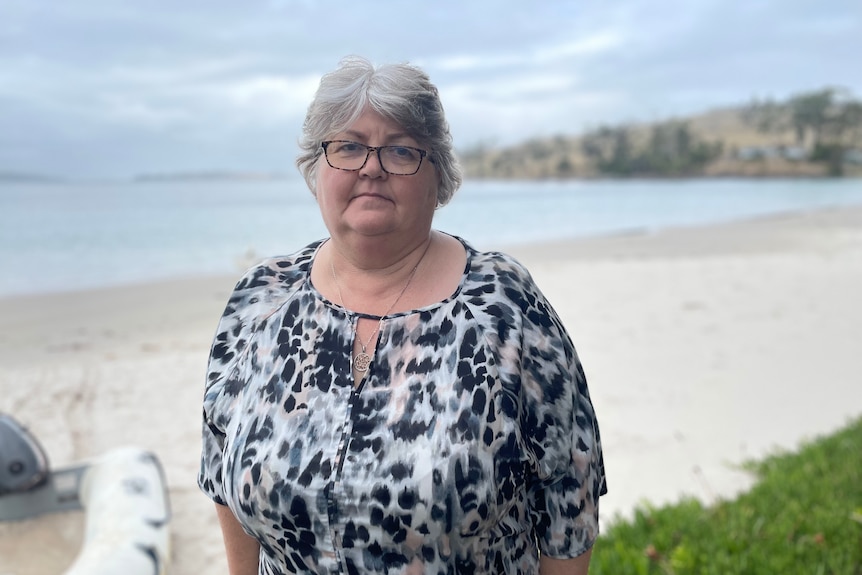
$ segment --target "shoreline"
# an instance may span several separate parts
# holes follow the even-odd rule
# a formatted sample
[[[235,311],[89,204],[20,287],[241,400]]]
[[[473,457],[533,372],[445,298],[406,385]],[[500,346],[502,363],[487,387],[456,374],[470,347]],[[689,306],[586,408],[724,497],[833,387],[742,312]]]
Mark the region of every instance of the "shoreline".
[[[700,224],[634,227],[588,235],[577,235],[548,239],[512,242],[473,244],[479,250],[498,250],[512,254],[526,254],[530,257],[540,256],[541,250],[550,249],[558,256],[569,250],[565,257],[603,258],[613,255],[608,249],[616,244],[624,253],[628,248],[624,242],[658,236],[669,236],[676,237],[690,233],[697,234],[701,231],[729,227],[745,227],[749,224],[779,220],[816,217],[818,213],[831,218],[854,218],[853,213],[862,210],[862,203],[802,209],[789,209]],[[244,265],[252,266],[257,260],[245,257],[236,259],[234,273],[223,272],[168,276],[137,280],[112,282],[102,285],[50,291],[0,293],[0,311],[15,307],[14,301],[26,302],[41,298],[75,298],[76,294],[84,298],[95,292],[111,293],[127,290],[140,290],[144,292],[155,292],[164,287],[175,286],[180,290],[185,285],[223,285],[227,283],[231,289],[245,270]],[[287,253],[302,246],[289,246],[280,254],[254,254],[257,259]],[[470,237],[464,237],[470,243]]]
[[[646,500],[657,506],[691,495],[708,503],[750,487],[752,479],[738,468],[741,463],[837,429],[862,412],[858,342],[862,340],[862,206],[765,215],[726,223],[498,247],[524,262],[561,317],[583,361],[600,424],[610,493],[600,501],[603,526],[617,516],[625,517]],[[171,574],[191,575],[207,564],[213,573],[226,573],[222,543],[211,502],[198,492],[195,482],[199,450],[200,405],[208,347],[237,274],[180,279],[90,290],[0,298],[0,411],[8,412],[33,431],[46,450],[52,466],[59,467],[129,443],[155,452],[165,468],[173,504]],[[79,545],[83,525],[80,513],[0,525],[0,573],[60,573]]]
[[[496,175],[498,176],[470,175],[464,177],[465,181],[530,181],[534,182],[557,181],[615,181],[662,180],[667,181],[724,179],[739,180],[813,180],[858,179],[862,178],[862,170],[857,170],[851,163],[849,172],[839,176],[813,171],[794,172],[745,170],[683,175],[663,175],[643,174],[632,176],[615,176],[603,174],[583,174],[567,176],[540,176],[524,177]],[[119,178],[45,176],[25,174],[15,176],[0,172],[0,185],[65,185],[92,184],[183,183],[200,181],[216,183],[229,183],[253,181],[298,181],[302,177],[295,174],[228,172],[223,175],[215,173],[141,174]],[[806,167],[822,167],[815,165]]]

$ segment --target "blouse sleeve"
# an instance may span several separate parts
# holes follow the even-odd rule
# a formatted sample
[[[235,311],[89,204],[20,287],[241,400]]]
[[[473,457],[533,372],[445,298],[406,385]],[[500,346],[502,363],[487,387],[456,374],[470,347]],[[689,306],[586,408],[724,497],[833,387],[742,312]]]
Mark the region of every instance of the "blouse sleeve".
[[[264,264],[250,270],[236,285],[218,325],[210,350],[203,403],[202,426],[202,446],[198,485],[205,494],[219,504],[226,504],[222,473],[224,443],[233,405],[243,386],[241,374],[241,359],[246,351],[249,338],[255,329],[266,299],[267,276],[272,275]]]
[[[222,473],[222,453],[224,445],[224,433],[208,423],[206,411],[203,418],[201,463],[198,478],[198,484],[200,488],[210,499],[219,504],[226,505]]]
[[[522,336],[521,377],[522,403],[521,424],[534,474],[529,485],[529,499],[531,519],[542,554],[553,558],[569,558],[577,556],[591,548],[598,535],[598,499],[607,491],[600,435],[584,372],[572,342],[556,313],[538,289],[526,295],[521,309],[525,312]]]

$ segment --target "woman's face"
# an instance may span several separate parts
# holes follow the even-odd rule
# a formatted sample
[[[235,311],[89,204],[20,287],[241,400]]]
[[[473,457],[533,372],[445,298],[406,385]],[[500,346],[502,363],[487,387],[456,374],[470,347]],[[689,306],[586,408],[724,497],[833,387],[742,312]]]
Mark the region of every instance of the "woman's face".
[[[417,173],[408,176],[388,174],[381,168],[377,154],[372,152],[364,166],[358,171],[348,171],[331,168],[323,154],[319,159],[317,183],[317,199],[324,222],[332,236],[347,238],[353,234],[366,237],[381,236],[386,234],[426,236],[430,229],[437,201],[438,175],[434,165],[426,155]],[[402,145],[425,149],[422,145],[404,132],[398,124],[367,108],[356,121],[346,129],[331,136],[329,140],[348,140],[369,146]]]

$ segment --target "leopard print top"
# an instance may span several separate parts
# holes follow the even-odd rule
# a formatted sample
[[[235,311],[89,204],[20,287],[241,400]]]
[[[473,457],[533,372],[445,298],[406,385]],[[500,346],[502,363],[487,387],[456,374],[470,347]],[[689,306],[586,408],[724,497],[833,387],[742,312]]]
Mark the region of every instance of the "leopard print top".
[[[229,506],[246,531],[261,543],[259,574],[390,574],[402,573],[527,575],[538,573],[539,555],[571,558],[589,550],[598,534],[598,499],[606,487],[599,432],[583,372],[573,345],[556,314],[520,263],[501,253],[480,253],[462,241],[467,251],[467,264],[457,292],[442,302],[385,318],[372,364],[361,385],[354,387],[350,365],[355,314],[324,298],[310,282],[310,269],[320,241],[290,256],[266,260],[246,273],[231,296],[212,345],[204,402],[203,448],[199,485],[215,502]]]

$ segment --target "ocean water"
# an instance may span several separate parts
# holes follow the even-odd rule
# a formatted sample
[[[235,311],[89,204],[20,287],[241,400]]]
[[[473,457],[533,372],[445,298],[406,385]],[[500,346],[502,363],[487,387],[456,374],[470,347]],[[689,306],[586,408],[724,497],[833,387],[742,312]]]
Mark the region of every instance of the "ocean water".
[[[65,184],[0,184],[0,297],[16,294],[66,291],[177,277],[239,272],[242,264],[252,257],[288,253],[326,234],[314,200],[300,179],[260,182],[83,183]],[[862,205],[862,180],[699,180],[671,181],[598,181],[530,182],[467,181],[449,205],[436,212],[435,228],[459,235],[481,248],[550,239],[559,239],[726,221],[773,213],[831,206]]]

